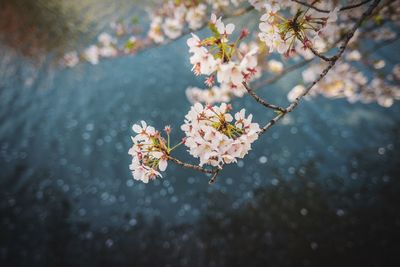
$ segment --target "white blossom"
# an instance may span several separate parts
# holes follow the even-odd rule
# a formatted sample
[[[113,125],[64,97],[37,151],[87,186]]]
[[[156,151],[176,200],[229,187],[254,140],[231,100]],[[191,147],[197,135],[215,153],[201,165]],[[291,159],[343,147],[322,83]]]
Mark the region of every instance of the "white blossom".
[[[163,177],[159,171],[165,171],[168,165],[167,146],[164,139],[161,136],[152,126],[148,126],[145,121],[141,121],[140,125],[136,124],[132,126],[132,130],[137,134],[132,139],[133,145],[128,152],[132,157],[132,162],[130,166],[134,179],[146,183],[157,178],[158,177]]]
[[[90,47],[85,50],[83,55],[86,60],[92,64],[95,65],[99,63],[99,48],[97,46],[93,45],[90,46]]]
[[[220,165],[236,162],[237,158],[243,158],[251,148],[251,144],[258,139],[258,133],[260,129],[258,124],[252,122],[252,115],[246,117],[244,109],[235,114],[235,121],[229,112],[231,107],[223,103],[219,106],[204,106],[199,103],[195,103],[185,117],[185,123],[180,127],[186,133],[186,139],[185,144],[188,148],[191,155],[200,159],[200,166],[207,164],[214,166],[222,166]]]
[[[78,64],[79,63],[79,59],[78,54],[76,51],[66,53],[63,57],[63,59],[62,61],[64,65],[71,68]]]

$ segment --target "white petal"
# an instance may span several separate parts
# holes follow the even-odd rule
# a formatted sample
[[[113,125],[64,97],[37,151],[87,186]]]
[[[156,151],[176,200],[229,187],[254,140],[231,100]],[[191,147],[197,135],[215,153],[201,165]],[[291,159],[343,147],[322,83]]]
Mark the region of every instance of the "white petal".
[[[225,30],[225,28],[224,24],[220,21],[218,21],[216,25],[217,27],[217,29],[220,34],[224,34]]]
[[[155,158],[160,159],[163,155],[163,153],[158,151],[154,151],[156,152],[151,152],[151,155]]]
[[[243,80],[243,76],[239,70],[235,69],[232,71],[232,75],[231,77],[232,83],[236,85],[240,85],[241,84]]]
[[[168,163],[167,164],[167,160],[161,160],[160,159],[159,164],[158,166],[160,171],[165,171],[167,167]]]
[[[235,26],[235,25],[231,23],[227,25],[226,24],[225,30],[227,34],[232,34],[233,30],[234,32]]]
[[[267,21],[269,17],[269,14],[265,13],[267,14],[262,15],[260,19],[262,21]]]
[[[142,129],[139,125],[135,124],[132,126],[132,130],[137,133],[140,133]]]
[[[212,15],[211,13],[211,22],[215,24],[217,20],[217,16],[213,13]]]

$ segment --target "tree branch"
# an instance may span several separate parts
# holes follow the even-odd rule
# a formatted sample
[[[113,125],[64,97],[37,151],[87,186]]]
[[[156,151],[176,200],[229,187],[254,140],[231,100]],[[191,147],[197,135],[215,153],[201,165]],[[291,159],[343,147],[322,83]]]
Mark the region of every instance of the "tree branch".
[[[180,160],[169,155],[168,158],[168,159],[181,166],[185,168],[189,168],[192,169],[208,174],[214,174],[218,171],[217,170],[213,169],[208,169],[195,165],[194,165],[187,163],[183,162]]]
[[[332,58],[327,57],[323,55],[317,51],[312,47],[311,46],[307,48],[310,49],[311,52],[316,56],[322,59],[323,60],[328,62],[332,60]]]
[[[279,111],[285,113],[286,111],[284,108],[271,104],[266,101],[257,95],[249,86],[246,82],[244,82],[242,83],[245,88],[250,95],[259,103],[268,108]]]
[[[381,0],[375,0],[369,7],[362,15],[361,17],[353,27],[347,34],[345,39],[343,43],[340,47],[338,53],[334,56],[332,58],[328,65],[322,72],[317,79],[316,79],[305,89],[303,93],[298,96],[286,109],[287,113],[280,113],[275,117],[267,124],[263,127],[259,134],[260,136],[264,133],[270,128],[278,121],[286,115],[286,114],[292,112],[298,105],[301,99],[308,94],[313,87],[321,80],[322,80],[333,67],[344,52],[348,44],[356,31],[361,25],[366,18],[370,16],[373,10],[374,10]]]

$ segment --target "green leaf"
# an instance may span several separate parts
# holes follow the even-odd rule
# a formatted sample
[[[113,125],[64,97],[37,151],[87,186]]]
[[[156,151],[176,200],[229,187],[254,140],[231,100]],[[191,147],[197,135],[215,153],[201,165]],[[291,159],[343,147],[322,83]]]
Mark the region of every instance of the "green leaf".
[[[208,25],[211,31],[214,35],[215,38],[220,39],[220,33],[218,31],[217,27],[212,23],[210,21]]]

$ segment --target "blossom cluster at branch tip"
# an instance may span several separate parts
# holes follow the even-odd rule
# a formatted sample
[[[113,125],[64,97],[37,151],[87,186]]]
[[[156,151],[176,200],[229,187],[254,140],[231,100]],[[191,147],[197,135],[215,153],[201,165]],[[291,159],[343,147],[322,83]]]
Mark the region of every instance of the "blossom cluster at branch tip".
[[[200,159],[200,166],[206,164],[220,167],[225,164],[236,162],[238,158],[243,158],[251,149],[251,144],[258,139],[258,135],[260,128],[258,124],[253,122],[251,114],[246,117],[244,108],[233,116],[229,113],[231,110],[231,106],[224,103],[218,106],[209,105],[205,106],[199,103],[195,103],[185,117],[185,122],[180,128],[185,132],[186,138],[185,144],[188,148],[189,153],[194,157]]]
[[[154,127],[148,126],[145,121],[141,121],[141,125],[136,124],[132,126],[132,130],[137,134],[132,139],[133,145],[128,152],[132,157],[132,161],[129,167],[132,172],[134,179],[146,183],[159,177],[162,177],[160,171],[165,171],[167,167],[168,156],[170,149],[168,143]],[[170,131],[170,127],[166,126],[165,130],[169,136]]]
[[[195,75],[206,75],[205,84],[211,89],[202,93],[199,88],[189,88],[186,93],[189,99],[193,102],[197,101],[210,103],[221,102],[225,100],[230,100],[230,94],[241,97],[246,91],[242,82],[247,82],[259,76],[260,70],[258,66],[258,45],[254,43],[247,44],[241,41],[248,35],[248,31],[244,28],[240,35],[234,42],[230,42],[229,38],[233,33],[235,29],[235,25],[231,23],[225,25],[221,18],[212,13],[209,25],[211,31],[213,35],[202,40],[198,36],[194,34],[187,40],[187,44],[191,53],[190,62],[193,65],[192,70]],[[214,85],[217,81],[220,86]]]
[[[318,14],[313,10],[303,10],[302,8],[298,8],[293,16],[288,19],[284,17],[283,13],[279,13],[281,6],[276,2],[263,5],[265,12],[260,18],[259,31],[260,29],[259,37],[261,41],[265,42],[271,53],[275,51],[288,57],[289,56],[294,55],[297,50],[307,50],[311,48],[325,47],[319,43],[321,43],[321,35],[323,35],[325,31],[329,32],[337,20],[339,7],[335,7],[328,15]]]
[[[308,98],[319,94],[329,98],[346,98],[350,103],[359,102],[368,103],[375,102],[384,107],[389,107],[393,105],[394,100],[400,100],[400,90],[398,73],[399,65],[395,65],[391,75],[389,75],[390,81],[385,80],[378,76],[374,77],[371,81],[361,72],[346,62],[340,62],[336,66],[308,93]],[[322,68],[326,67],[326,63],[318,63],[312,65],[302,72],[304,83],[310,83],[317,78]],[[292,102],[301,94],[306,90],[303,85],[296,85],[288,94],[288,100]],[[347,55],[352,59],[359,59],[358,54],[353,51]]]

